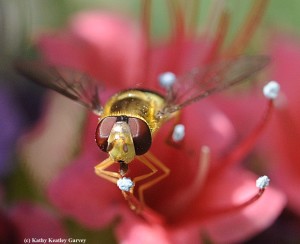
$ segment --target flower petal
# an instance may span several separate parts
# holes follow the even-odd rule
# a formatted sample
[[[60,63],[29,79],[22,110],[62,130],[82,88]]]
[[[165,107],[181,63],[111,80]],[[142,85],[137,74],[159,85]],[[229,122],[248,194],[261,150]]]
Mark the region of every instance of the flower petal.
[[[124,244],[137,244],[141,243],[150,244],[154,243],[161,244],[170,244],[171,241],[166,230],[160,225],[154,225],[148,224],[135,216],[131,216],[126,218],[118,225],[116,230],[116,234],[120,242]]]
[[[100,228],[110,223],[116,216],[122,212],[122,208],[128,208],[127,204],[123,198],[117,186],[97,176],[94,172],[94,166],[97,164],[95,159],[98,155],[98,162],[104,159],[104,154],[98,153],[97,154],[90,151],[83,154],[67,168],[49,185],[48,192],[49,199],[65,215],[73,217],[83,225],[92,228]]]
[[[171,228],[161,223],[150,223],[146,222],[133,213],[129,212],[124,215],[123,216],[122,220],[119,224],[116,229],[116,235],[120,243],[159,243],[166,244],[201,243],[200,228],[198,225],[187,225],[179,226],[176,228]]]
[[[205,61],[208,57],[211,43],[206,39],[201,37],[196,40],[188,40],[184,39],[179,41],[178,42],[174,41],[160,43],[153,47],[150,54],[151,68],[146,78],[147,80],[147,84],[159,90],[159,88],[157,80],[158,76],[165,72],[171,71],[177,75],[182,75],[190,71],[196,67],[205,68]]]
[[[65,65],[74,67],[87,72],[92,76],[102,82],[104,82],[111,87],[113,86],[119,89],[134,85],[138,82],[141,82],[140,77],[143,46],[142,36],[138,29],[134,26],[132,22],[125,18],[116,15],[103,12],[90,11],[80,13],[73,18],[67,31],[58,35],[53,36],[47,35],[40,39],[39,45],[47,60],[57,65]]]

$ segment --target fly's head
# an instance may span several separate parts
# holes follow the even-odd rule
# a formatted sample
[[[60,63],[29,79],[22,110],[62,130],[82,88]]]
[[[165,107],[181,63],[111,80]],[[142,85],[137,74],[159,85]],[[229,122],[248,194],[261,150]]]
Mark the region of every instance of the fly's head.
[[[106,150],[109,154],[112,159],[116,162],[121,162],[128,163],[132,161],[136,155],[133,141],[129,126],[127,122],[123,121],[117,121],[113,126],[108,138],[107,142],[107,146]]]
[[[96,130],[96,142],[102,151],[107,152],[110,156],[115,162],[120,162],[128,164],[134,159],[136,155],[141,155],[147,152],[151,145],[151,133],[149,127],[146,122],[141,119],[133,117],[121,116],[109,116],[102,119],[99,123]]]

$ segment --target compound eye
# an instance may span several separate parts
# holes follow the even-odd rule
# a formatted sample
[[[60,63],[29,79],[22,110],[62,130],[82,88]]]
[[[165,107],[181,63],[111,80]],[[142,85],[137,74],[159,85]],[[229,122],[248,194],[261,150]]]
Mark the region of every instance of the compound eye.
[[[141,155],[147,152],[150,148],[152,141],[151,133],[149,127],[145,121],[141,120],[141,119],[129,117],[128,122],[131,132],[135,150],[136,155]]]
[[[96,129],[95,139],[97,144],[102,151],[107,152],[108,138],[112,129],[112,128],[115,123],[117,119],[116,117],[112,116],[111,117],[107,117],[101,120],[98,125]]]

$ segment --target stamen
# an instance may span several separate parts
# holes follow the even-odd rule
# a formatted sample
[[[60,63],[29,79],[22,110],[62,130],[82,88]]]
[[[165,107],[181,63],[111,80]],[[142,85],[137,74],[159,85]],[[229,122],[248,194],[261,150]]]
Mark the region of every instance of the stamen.
[[[220,17],[225,11],[225,1],[216,0],[212,0],[210,4],[210,8],[208,11],[208,15],[206,18],[205,29],[204,31],[207,37],[208,35],[209,39],[215,35],[216,28],[220,23]]]
[[[184,16],[184,12],[182,6],[182,1],[176,0],[168,0],[167,2],[169,10],[171,27],[171,31],[169,39],[168,50],[168,56],[170,61],[168,62],[168,66],[170,70],[178,70],[181,66],[180,67],[181,63],[177,61],[181,59],[184,54],[184,43],[186,42],[186,38],[185,25],[186,16]]]
[[[269,185],[270,181],[269,177],[265,175],[266,176],[263,176],[259,177],[256,181],[256,185],[259,189],[263,189],[267,187]]]
[[[269,83],[264,86],[263,91],[264,96],[269,99],[273,99],[277,98],[280,91],[280,85],[275,81],[270,81]]]
[[[160,86],[166,89],[167,90],[168,90],[172,87],[176,80],[176,75],[174,73],[170,72],[166,72],[162,74],[158,77],[158,78]]]
[[[216,35],[213,38],[212,45],[205,61],[205,63],[212,63],[217,56],[218,58],[218,55],[222,48],[222,45],[224,45],[224,41],[228,33],[230,19],[230,15],[224,10],[220,14],[219,22],[217,28],[217,29],[214,34]]]
[[[151,67],[150,62],[151,39],[151,7],[152,1],[150,0],[143,0],[141,4],[141,25],[142,33],[144,40],[144,46],[143,63],[143,77],[148,77],[147,75],[149,72],[149,67]]]
[[[167,2],[171,11],[170,12],[171,18],[174,18],[175,15],[173,31],[175,33],[173,34],[175,39],[179,38],[184,36],[185,28],[185,17],[179,2],[177,1],[179,0],[170,0]]]
[[[183,140],[183,139],[185,135],[185,126],[181,124],[177,124],[174,128],[172,136],[173,141],[178,142],[182,140]]]
[[[232,150],[226,155],[222,157],[221,161],[212,173],[213,174],[220,174],[225,168],[230,167],[234,164],[240,162],[250,151],[254,146],[258,138],[262,133],[270,120],[274,107],[274,101],[275,100],[271,99],[268,102],[268,106],[260,122],[249,135]]]
[[[173,196],[173,197],[169,202],[171,205],[174,201],[175,202],[177,203],[173,205],[172,212],[175,211],[178,213],[185,209],[185,206],[192,202],[197,194],[198,193],[199,193],[207,178],[210,164],[210,148],[207,146],[202,146],[200,150],[200,158],[199,163],[197,168],[195,168],[196,172],[195,176],[193,177],[193,181],[190,183],[188,188],[187,188],[183,191],[179,191],[177,195]]]
[[[211,218],[222,215],[223,214],[230,214],[230,213],[239,211],[249,206],[253,203],[257,201],[263,194],[265,190],[265,189],[268,185],[270,180],[269,179],[267,176],[261,176],[263,177],[259,177],[256,182],[256,185],[259,189],[257,193],[253,196],[244,202],[240,204],[233,206],[222,208],[214,210],[207,211],[202,217],[206,219]]]
[[[219,52],[222,50],[222,45],[224,45],[224,41],[228,33],[230,18],[230,16],[226,9],[225,5],[225,1],[215,0],[211,1],[209,13],[207,18],[207,22],[205,25],[205,36],[207,40],[207,47],[205,47],[208,51],[206,57],[204,61],[205,63],[209,63],[213,62],[216,57],[218,57]],[[203,59],[198,61],[203,62]]]
[[[122,191],[124,197],[127,201],[131,210],[138,214],[146,220],[147,222],[155,224],[159,224],[162,225],[164,221],[163,217],[161,215],[154,211],[150,208],[145,205],[144,205],[136,198],[132,192],[128,192]]]
[[[202,186],[204,182],[206,179],[207,173],[209,169],[210,155],[210,148],[207,146],[202,146],[201,150],[200,159],[199,163],[200,163],[198,179],[198,185]]]
[[[197,174],[194,179],[193,183],[189,186],[189,190],[185,190],[188,192],[195,194],[195,192],[200,192],[200,190],[204,183],[207,177],[208,169],[209,171],[210,159],[210,148],[207,146],[202,146],[200,151],[199,168],[198,166]]]
[[[239,55],[247,46],[249,41],[253,39],[250,37],[252,37],[263,16],[267,6],[268,2],[268,0],[255,0],[255,1],[252,8],[249,12],[245,20],[245,21],[237,32],[236,37],[232,40],[231,45],[227,50],[226,55],[229,56]]]
[[[195,34],[196,30],[196,25],[197,27],[198,20],[200,16],[199,13],[200,5],[200,1],[198,0],[193,0],[185,2],[190,5],[191,10],[188,15],[187,13],[186,16],[190,16],[189,31],[192,35]]]
[[[128,192],[134,187],[134,182],[129,178],[124,177],[119,179],[118,178],[117,185],[118,186],[120,190]]]

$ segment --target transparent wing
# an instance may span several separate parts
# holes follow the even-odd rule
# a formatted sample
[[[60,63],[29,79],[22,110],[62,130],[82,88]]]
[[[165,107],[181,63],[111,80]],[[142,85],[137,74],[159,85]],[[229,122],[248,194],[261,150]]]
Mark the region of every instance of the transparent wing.
[[[267,56],[241,56],[208,66],[204,69],[196,68],[184,75],[178,78],[174,84],[168,91],[166,99],[167,101],[166,105],[162,110],[158,112],[158,117],[167,116],[169,114],[179,110],[188,105],[210,95],[223,90],[244,80],[263,68],[268,64],[270,60]]]
[[[26,77],[32,81],[42,86],[52,89],[65,96],[83,105],[94,112],[95,114],[100,115],[102,111],[102,107],[99,98],[99,91],[100,89],[97,83],[86,74],[84,73],[67,68],[63,68],[51,66],[48,66],[39,62],[19,60],[15,62],[15,67],[18,72]]]

